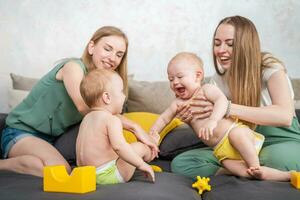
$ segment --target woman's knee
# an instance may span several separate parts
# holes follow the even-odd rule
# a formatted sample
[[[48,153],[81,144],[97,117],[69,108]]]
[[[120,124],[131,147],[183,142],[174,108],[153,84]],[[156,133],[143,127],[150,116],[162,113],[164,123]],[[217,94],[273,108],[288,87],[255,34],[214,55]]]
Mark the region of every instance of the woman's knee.
[[[43,161],[37,157],[35,156],[30,155],[26,155],[22,156],[10,158],[8,159],[11,159],[14,166],[12,166],[12,170],[13,170],[20,173],[30,174],[38,176],[42,176],[44,165]]]
[[[62,165],[64,165],[66,168],[69,173],[71,170],[71,168],[69,164],[62,156],[60,157],[61,156],[55,157],[57,156],[52,156],[50,157],[42,160],[44,166]]]
[[[291,170],[295,170],[299,171],[300,169],[300,162],[299,157],[300,147],[300,143],[296,142],[282,142],[284,143],[280,143],[267,146],[262,149],[259,156],[261,165],[263,165],[281,170],[287,171]]]
[[[191,150],[183,153],[174,158],[172,162],[171,163],[171,168],[172,172],[184,175],[189,177],[194,178],[198,175],[203,176],[207,176],[214,175],[218,169],[219,169],[220,165],[216,158],[213,155],[211,150],[207,150],[195,149],[196,150]]]

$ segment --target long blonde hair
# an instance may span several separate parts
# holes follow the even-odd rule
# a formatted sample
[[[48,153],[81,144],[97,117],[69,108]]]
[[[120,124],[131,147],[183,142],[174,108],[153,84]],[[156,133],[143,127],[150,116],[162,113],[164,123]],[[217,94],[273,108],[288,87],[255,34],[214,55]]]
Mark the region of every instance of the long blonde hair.
[[[234,35],[233,50],[231,60],[232,61],[231,66],[226,72],[222,72],[217,65],[216,57],[213,53],[214,61],[214,65],[216,70],[219,75],[225,75],[225,80],[227,81],[231,96],[232,102],[236,104],[254,107],[259,107],[261,98],[262,76],[262,55],[260,47],[260,43],[258,34],[254,24],[248,19],[244,17],[238,16],[234,16],[230,17],[227,17],[220,21],[215,31],[214,36],[215,37],[218,27],[222,24],[228,24],[234,26]],[[247,123],[251,128],[255,128],[254,124],[247,122]]]
[[[128,39],[126,35],[123,31],[118,28],[111,26],[104,26],[100,28],[93,34],[93,35],[89,42],[92,41],[96,44],[102,37],[113,36],[119,36],[123,38],[125,42],[126,46],[126,50],[121,61],[119,65],[116,69],[115,71],[120,75],[123,81],[124,87],[124,91],[127,97],[128,93],[128,88],[127,69],[127,64],[128,44]],[[88,42],[85,49],[81,58],[82,58],[83,63],[87,66],[88,70],[89,71],[90,71],[96,68],[92,60],[92,56],[90,55],[88,51],[88,47],[89,43]]]

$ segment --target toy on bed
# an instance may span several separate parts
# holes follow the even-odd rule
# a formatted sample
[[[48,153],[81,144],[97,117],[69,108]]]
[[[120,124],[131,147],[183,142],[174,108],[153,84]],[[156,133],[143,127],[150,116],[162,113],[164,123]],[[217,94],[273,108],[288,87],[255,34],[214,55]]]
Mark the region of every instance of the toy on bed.
[[[162,172],[162,168],[158,167],[160,166],[154,165],[150,165],[154,172]]]
[[[94,166],[75,167],[70,176],[66,171],[66,167],[62,165],[57,165],[59,166],[48,166],[44,167],[43,176],[44,177],[43,182],[43,187],[45,192],[56,192],[77,193],[81,193],[81,194],[89,192],[97,190],[96,189],[96,170]]]
[[[208,184],[208,183],[210,180],[210,178],[202,177],[202,178],[199,176],[197,176],[197,181],[192,184],[192,187],[198,189],[198,193],[201,195],[204,191],[210,191],[211,189],[211,185]]]
[[[300,189],[300,172],[292,172],[291,175],[291,183],[295,188]]]

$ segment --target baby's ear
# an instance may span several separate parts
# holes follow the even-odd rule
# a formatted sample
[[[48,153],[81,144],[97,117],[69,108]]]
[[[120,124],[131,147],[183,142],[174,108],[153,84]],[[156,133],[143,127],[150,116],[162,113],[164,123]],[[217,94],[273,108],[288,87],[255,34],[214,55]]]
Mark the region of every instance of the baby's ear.
[[[196,70],[196,75],[197,79],[201,80],[199,81],[201,82],[203,80],[204,76],[204,74],[202,70],[198,70],[197,72]]]
[[[106,104],[110,104],[111,102],[111,98],[109,93],[107,92],[103,92],[102,97],[103,102]]]

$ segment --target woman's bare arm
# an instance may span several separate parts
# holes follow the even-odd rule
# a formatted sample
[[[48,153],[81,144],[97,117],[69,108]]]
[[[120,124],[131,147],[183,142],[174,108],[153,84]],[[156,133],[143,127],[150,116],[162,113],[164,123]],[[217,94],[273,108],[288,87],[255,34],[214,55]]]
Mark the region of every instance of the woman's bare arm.
[[[229,114],[233,116],[237,116],[239,118],[259,125],[280,126],[290,126],[291,124],[294,113],[294,109],[293,102],[285,72],[282,70],[274,73],[270,78],[268,82],[268,88],[273,105],[261,107],[250,107],[236,104],[232,104],[231,109]]]
[[[84,73],[80,66],[76,62],[72,61],[70,61],[65,64],[59,73],[62,80],[66,89],[68,94],[72,100],[76,107],[79,112],[84,115],[88,113],[89,112],[89,108],[85,103],[80,93],[80,84],[83,78],[84,74]]]

